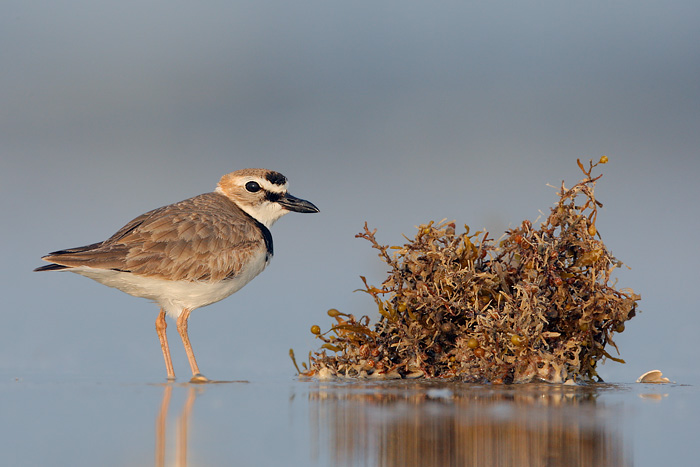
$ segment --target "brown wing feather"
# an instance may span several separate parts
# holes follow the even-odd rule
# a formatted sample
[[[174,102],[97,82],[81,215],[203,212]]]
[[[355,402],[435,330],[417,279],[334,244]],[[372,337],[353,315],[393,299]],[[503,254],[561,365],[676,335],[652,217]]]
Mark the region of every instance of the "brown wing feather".
[[[83,265],[98,268],[128,271],[135,274],[177,280],[191,280],[216,281],[239,274],[241,268],[253,255],[261,253],[265,248],[263,237],[255,221],[224,196],[214,193],[208,193],[148,212],[132,220],[106,241],[86,247],[56,252],[43,258],[50,262],[71,267]]]

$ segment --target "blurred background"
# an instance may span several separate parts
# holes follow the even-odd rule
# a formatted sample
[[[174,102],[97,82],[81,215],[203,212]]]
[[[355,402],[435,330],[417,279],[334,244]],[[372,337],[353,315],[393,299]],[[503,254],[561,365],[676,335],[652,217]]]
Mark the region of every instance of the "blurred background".
[[[276,257],[264,273],[231,298],[192,313],[189,333],[203,373],[214,379],[293,378],[295,372],[287,354],[291,346],[300,361],[320,344],[308,330],[313,323],[328,328],[327,308],[378,318],[372,297],[352,291],[361,287],[360,274],[379,285],[387,270],[366,241],[353,238],[367,220],[383,244],[401,244],[421,223],[448,218],[499,237],[505,229],[548,212],[562,179],[569,187],[582,177],[575,161],[610,157],[595,192],[605,206],[598,216],[598,229],[608,248],[632,269],[617,272],[618,285],[641,293],[640,313],[617,339],[626,366],[609,361],[599,371],[606,381],[633,382],[642,372],[658,368],[674,381],[700,384],[697,339],[700,316],[695,290],[700,259],[698,209],[700,162],[700,6],[694,1],[548,2],[326,2],[142,2],[124,1],[5,2],[0,23],[0,193],[3,323],[0,329],[0,374],[7,378],[47,375],[158,382],[166,378],[154,324],[159,307],[70,273],[32,273],[47,252],[104,240],[129,220],[150,209],[213,190],[221,174],[247,167],[278,169],[290,179],[290,193],[316,203],[321,214],[285,216],[272,228]],[[173,325],[169,334],[176,372],[183,381],[191,375]]]

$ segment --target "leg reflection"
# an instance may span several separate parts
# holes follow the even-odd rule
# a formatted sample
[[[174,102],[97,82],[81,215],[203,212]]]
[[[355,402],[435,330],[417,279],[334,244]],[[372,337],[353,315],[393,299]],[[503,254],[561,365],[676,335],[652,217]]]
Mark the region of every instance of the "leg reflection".
[[[189,428],[189,421],[196,397],[198,388],[188,385],[188,394],[177,423],[177,434],[175,442],[175,461],[177,466],[187,466],[187,452]],[[166,441],[167,431],[166,424],[170,401],[172,396],[173,384],[166,384],[164,390],[160,408],[156,418],[155,455],[155,467],[164,467],[166,456]]]
[[[155,455],[155,467],[164,467],[165,463],[165,441],[166,427],[165,427],[168,409],[172,393],[172,385],[168,384],[165,387],[159,412],[156,421],[156,432]]]
[[[188,396],[178,422],[176,452],[177,466],[185,467],[187,464],[188,429],[189,421],[196,396],[196,389],[193,387],[189,387]]]

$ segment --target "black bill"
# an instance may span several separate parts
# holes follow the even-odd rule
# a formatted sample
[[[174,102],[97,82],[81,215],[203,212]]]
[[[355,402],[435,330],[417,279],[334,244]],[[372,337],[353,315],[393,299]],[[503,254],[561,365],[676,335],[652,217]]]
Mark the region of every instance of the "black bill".
[[[303,213],[316,213],[320,211],[314,204],[310,202],[293,196],[288,193],[279,198],[278,203],[285,208],[290,211],[298,212]]]

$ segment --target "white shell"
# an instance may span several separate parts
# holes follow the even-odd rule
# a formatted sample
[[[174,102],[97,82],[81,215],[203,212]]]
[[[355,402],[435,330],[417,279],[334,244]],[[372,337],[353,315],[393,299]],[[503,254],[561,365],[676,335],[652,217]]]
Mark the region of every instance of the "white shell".
[[[659,384],[670,383],[669,379],[665,377],[662,377],[662,372],[659,370],[652,370],[645,373],[638,378],[636,382],[639,383],[650,383]]]

